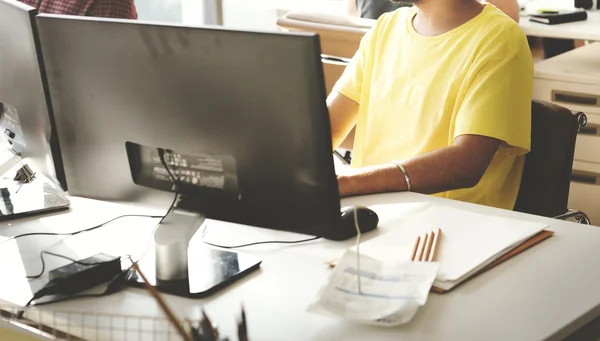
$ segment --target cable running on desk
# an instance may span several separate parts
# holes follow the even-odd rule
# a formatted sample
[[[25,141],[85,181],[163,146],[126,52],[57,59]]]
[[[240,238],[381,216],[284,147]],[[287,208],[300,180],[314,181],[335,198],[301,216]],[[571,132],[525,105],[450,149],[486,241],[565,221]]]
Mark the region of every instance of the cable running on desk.
[[[305,239],[292,241],[277,241],[279,240],[263,241],[255,242],[244,244],[239,245],[229,246],[220,245],[208,242],[203,239],[203,243],[204,243],[211,246],[226,249],[236,249],[241,248],[258,245],[269,244],[295,244],[307,242],[320,239],[321,237],[316,236],[318,237],[313,237]]]
[[[128,217],[134,217],[153,218],[158,219],[156,218],[161,218],[164,216],[144,215],[122,215],[101,224],[85,229],[73,232],[58,233],[52,232],[37,232],[27,233],[11,237],[1,242],[0,241],[0,245],[10,241],[25,237],[34,236],[72,236],[83,233],[92,231],[109,224],[117,220]]]

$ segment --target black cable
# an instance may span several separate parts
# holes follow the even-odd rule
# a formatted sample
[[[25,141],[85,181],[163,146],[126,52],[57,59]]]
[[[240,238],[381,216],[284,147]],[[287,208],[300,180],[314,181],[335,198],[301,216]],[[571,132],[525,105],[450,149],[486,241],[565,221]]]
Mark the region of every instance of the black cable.
[[[245,244],[233,246],[224,246],[211,243],[203,240],[204,243],[212,246],[227,249],[232,249],[241,248],[258,245],[265,244],[294,244],[306,242],[316,240],[322,238],[320,237],[313,237],[307,239],[292,241],[264,241],[256,242]]]
[[[133,217],[156,218],[163,218],[163,216],[143,215],[122,215],[101,224],[94,226],[90,228],[73,232],[60,233],[46,232],[39,232],[27,233],[11,237],[7,239],[0,242],[0,245],[9,241],[14,240],[25,237],[34,236],[72,236],[86,232],[92,231],[109,224],[116,220],[128,217]]]
[[[46,266],[43,256],[43,252],[44,251],[40,252],[40,258],[42,266],[42,268],[40,272],[36,275],[29,275],[25,277],[28,279],[36,279],[42,277],[43,273],[44,274]]]
[[[160,225],[164,220],[170,211],[175,207],[179,194],[179,186],[178,181],[172,173],[166,162],[164,155],[165,155],[165,150],[162,148],[158,148],[158,152],[159,158],[163,167],[164,167],[168,174],[175,187],[175,193],[173,201],[167,212],[162,218],[158,224]]]
[[[170,206],[166,213],[161,216],[137,215],[124,215],[87,229],[69,233],[30,233],[14,236],[0,243],[1,244],[8,241],[24,237],[37,235],[40,236],[44,235],[61,236],[71,236],[86,232],[92,231],[108,224],[118,219],[126,217],[138,217],[161,218],[157,226],[160,225],[175,206],[178,198],[178,184],[176,179],[168,167],[164,158],[164,150],[159,148],[159,154],[162,165],[164,166],[175,186],[176,193]],[[121,285],[125,282],[127,274],[131,272],[133,265],[127,269],[122,271],[110,281],[105,292],[98,294],[87,294],[63,297],[59,299],[35,304],[37,306],[60,302],[72,299],[83,298],[95,298],[109,295],[118,291]],[[40,253],[40,258],[42,265],[42,269],[39,274],[32,276],[27,276],[28,279],[33,279],[41,277],[45,271],[46,266],[43,255],[46,254],[66,259],[78,264],[87,265],[98,265],[108,262],[100,262],[88,263],[76,260],[66,256],[43,250]],[[29,307],[35,300],[44,296],[44,289],[48,286],[48,282],[45,287],[36,293],[24,307]],[[18,314],[22,317],[24,310]],[[144,252],[144,255],[147,251],[148,247]],[[139,263],[139,258],[135,263]]]
[[[177,191],[174,196],[173,200],[168,210],[167,209],[167,213],[163,216],[162,217],[158,224],[158,225],[162,224],[162,223],[167,216],[175,206],[179,195],[178,195]]]
[[[179,185],[178,180],[172,173],[166,162],[165,157],[165,149],[161,148],[158,149],[159,158],[163,167],[164,167],[167,172],[168,173],[171,180],[174,183],[175,187],[175,192],[179,192]]]
[[[74,299],[87,298],[97,298],[104,297],[109,295],[111,294],[99,293],[97,294],[84,294],[71,296],[67,296],[63,297],[53,300],[37,303],[34,304],[35,307],[39,306],[57,303],[65,301]],[[34,299],[33,299],[25,306],[28,307],[33,303]]]

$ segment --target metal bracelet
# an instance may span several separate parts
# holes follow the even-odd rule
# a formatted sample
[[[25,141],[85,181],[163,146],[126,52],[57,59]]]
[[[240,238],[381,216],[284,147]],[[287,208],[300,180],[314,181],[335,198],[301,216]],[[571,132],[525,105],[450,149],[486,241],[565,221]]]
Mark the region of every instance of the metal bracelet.
[[[404,176],[407,187],[407,191],[411,191],[411,186],[410,179],[403,165],[398,161],[392,161],[393,165],[394,164],[400,169]]]

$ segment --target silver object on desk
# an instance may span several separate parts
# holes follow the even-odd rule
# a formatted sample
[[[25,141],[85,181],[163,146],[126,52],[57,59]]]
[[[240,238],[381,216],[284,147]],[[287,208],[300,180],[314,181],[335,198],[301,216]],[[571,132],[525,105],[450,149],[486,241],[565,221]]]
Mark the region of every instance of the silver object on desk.
[[[18,169],[15,176],[13,180],[16,181],[24,183],[28,183],[32,182],[35,178],[35,173],[27,164],[23,164],[21,168]]]
[[[167,215],[161,224],[166,225],[166,228],[157,228],[154,238],[156,263],[156,279],[163,281],[183,280],[188,278],[188,247],[191,240],[196,232],[205,221],[205,216],[198,214],[174,208]]]

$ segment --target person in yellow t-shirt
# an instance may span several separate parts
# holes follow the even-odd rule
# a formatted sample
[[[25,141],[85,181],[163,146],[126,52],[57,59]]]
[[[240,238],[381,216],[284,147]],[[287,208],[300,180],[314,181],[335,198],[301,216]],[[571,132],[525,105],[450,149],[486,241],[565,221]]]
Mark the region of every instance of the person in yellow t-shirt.
[[[352,129],[356,128],[351,169],[346,173],[338,175],[340,195],[347,196],[407,190],[506,209],[513,209],[520,185],[525,155],[530,148],[533,61],[526,37],[516,22],[491,4],[483,4],[475,0],[419,0],[410,8],[403,8],[384,14],[364,37],[358,50],[327,100],[331,121],[333,148],[337,149]]]

